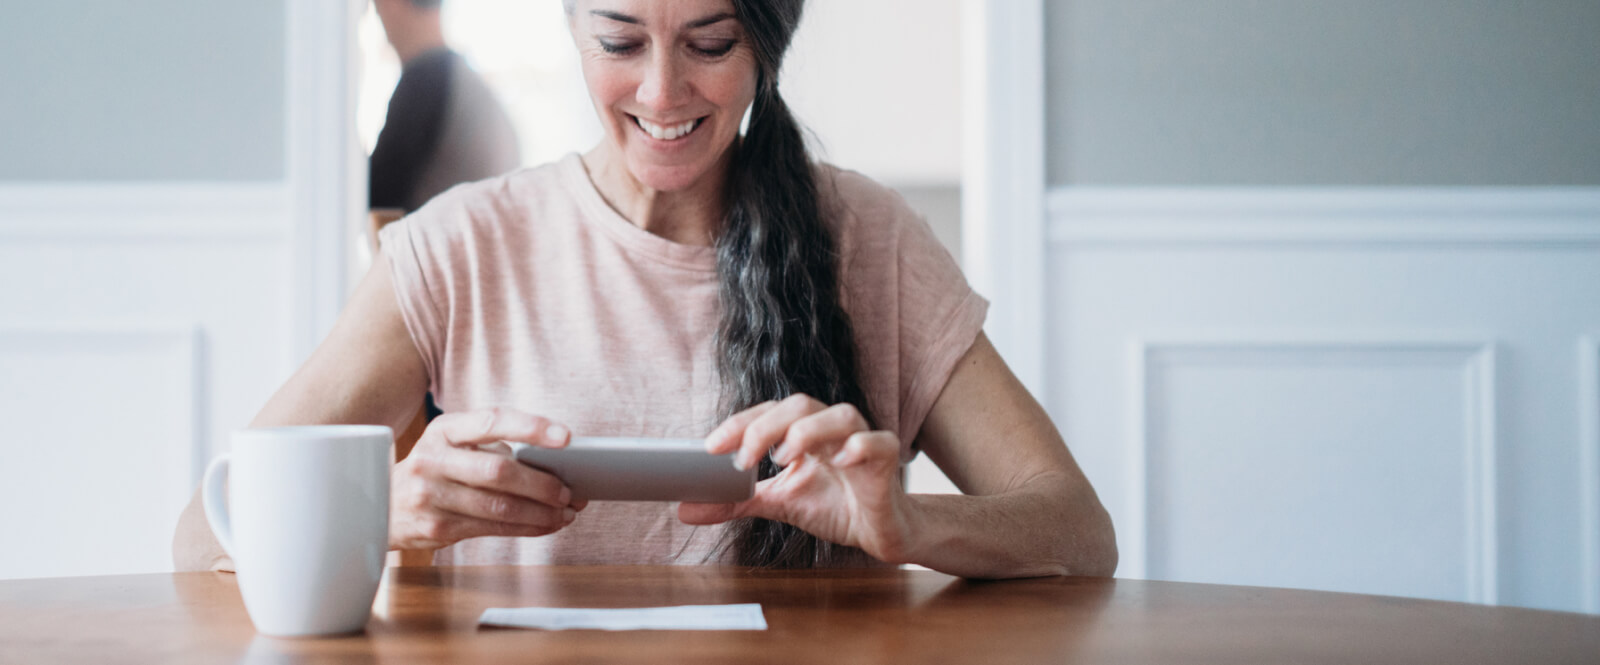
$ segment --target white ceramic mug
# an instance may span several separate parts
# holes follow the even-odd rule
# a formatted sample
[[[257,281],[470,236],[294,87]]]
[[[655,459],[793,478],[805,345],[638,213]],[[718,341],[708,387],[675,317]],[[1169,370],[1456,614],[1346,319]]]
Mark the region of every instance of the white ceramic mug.
[[[258,631],[267,635],[288,636],[346,633],[361,630],[368,619],[386,558],[389,502],[389,453],[394,437],[389,427],[365,425],[329,425],[249,429],[233,432],[232,451],[211,462],[203,481],[203,504],[210,527],[235,564],[238,584],[247,610]],[[225,480],[228,487],[226,502],[223,490]]]

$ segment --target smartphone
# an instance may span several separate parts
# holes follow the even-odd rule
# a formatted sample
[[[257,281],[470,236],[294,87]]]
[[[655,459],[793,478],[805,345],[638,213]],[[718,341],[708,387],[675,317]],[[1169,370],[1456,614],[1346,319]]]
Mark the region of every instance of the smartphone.
[[[733,466],[733,454],[713,455],[706,452],[704,439],[573,437],[565,448],[553,449],[506,441],[515,459],[555,475],[571,488],[575,498],[616,501],[679,501],[717,503],[731,503],[749,499],[753,494],[756,481],[756,467],[741,471]]]

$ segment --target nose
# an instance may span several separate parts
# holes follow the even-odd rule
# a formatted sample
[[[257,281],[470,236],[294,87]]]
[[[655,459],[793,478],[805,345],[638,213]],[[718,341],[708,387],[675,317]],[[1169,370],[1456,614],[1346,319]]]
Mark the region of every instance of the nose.
[[[662,52],[662,49],[652,49],[652,57],[647,67],[647,71],[636,92],[636,98],[639,103],[655,111],[668,111],[685,104],[690,96],[690,87],[681,67],[672,54]]]

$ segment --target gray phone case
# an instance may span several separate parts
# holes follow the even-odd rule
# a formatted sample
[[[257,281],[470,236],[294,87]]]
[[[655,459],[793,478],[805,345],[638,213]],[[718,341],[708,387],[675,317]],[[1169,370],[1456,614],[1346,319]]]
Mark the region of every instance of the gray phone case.
[[[507,441],[516,460],[554,474],[571,488],[576,499],[622,501],[676,501],[728,503],[746,500],[753,495],[756,478],[756,468],[740,471],[733,466],[732,455],[712,455],[706,452],[704,439],[574,437],[564,449],[550,449]]]

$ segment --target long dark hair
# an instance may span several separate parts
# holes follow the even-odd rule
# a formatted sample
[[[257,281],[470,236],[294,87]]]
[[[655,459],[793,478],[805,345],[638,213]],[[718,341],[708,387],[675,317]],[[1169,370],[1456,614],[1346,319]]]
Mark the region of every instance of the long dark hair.
[[[824,219],[812,164],[799,125],[778,93],[778,69],[802,14],[803,0],[732,0],[758,65],[758,85],[746,133],[731,158],[725,191],[726,218],[716,243],[721,315],[716,344],[722,390],[720,411],[724,417],[761,403],[802,392],[826,404],[852,403],[869,423],[874,421],[859,379],[856,348],[851,323],[840,302],[837,243]],[[823,541],[789,524],[747,517],[731,524],[723,544],[740,566],[803,567],[840,565],[865,560],[860,550]],[[770,477],[778,471],[769,457],[760,461],[760,478]]]

